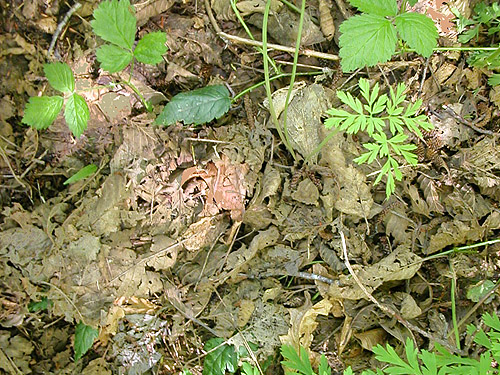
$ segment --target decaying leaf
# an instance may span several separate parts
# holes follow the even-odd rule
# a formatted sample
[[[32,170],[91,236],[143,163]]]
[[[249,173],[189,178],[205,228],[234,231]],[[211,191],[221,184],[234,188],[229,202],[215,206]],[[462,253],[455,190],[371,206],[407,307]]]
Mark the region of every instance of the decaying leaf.
[[[373,347],[379,345],[383,345],[385,341],[386,333],[382,328],[376,328],[374,329],[358,333],[354,333],[354,337],[358,339],[363,349],[371,351]]]
[[[440,227],[435,235],[431,236],[428,247],[423,249],[425,254],[432,254],[451,245],[458,245],[466,243],[469,241],[477,241],[484,237],[485,232],[485,228],[481,227],[476,220],[467,223],[460,220],[454,220],[452,221],[443,223]]]
[[[421,266],[421,258],[417,255],[411,252],[407,245],[400,245],[390,255],[373,265],[365,267],[357,266],[353,266],[354,269],[362,283],[369,292],[372,292],[385,282],[391,281],[411,279]],[[331,284],[329,288],[329,297],[340,300],[347,299],[358,300],[366,297],[364,293],[352,277],[345,275],[340,275],[338,283]]]

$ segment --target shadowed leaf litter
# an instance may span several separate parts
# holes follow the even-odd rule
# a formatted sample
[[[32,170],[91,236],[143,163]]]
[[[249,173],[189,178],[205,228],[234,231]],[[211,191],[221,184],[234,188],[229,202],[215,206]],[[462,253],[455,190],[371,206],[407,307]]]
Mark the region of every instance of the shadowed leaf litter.
[[[479,348],[465,333],[481,325],[481,317],[494,330],[499,307],[498,276],[500,265],[500,171],[498,57],[499,8],[496,3],[409,1],[411,12],[400,15],[395,1],[311,1],[301,22],[299,4],[272,0],[267,15],[265,0],[197,2],[112,0],[76,3],[1,0],[0,107],[0,374],[284,374],[289,365],[311,375],[318,364],[322,375],[329,366],[338,373],[378,368],[374,358],[390,360],[409,352],[408,360],[425,360],[432,361],[434,343],[469,358],[480,358]],[[401,106],[427,118],[434,128],[397,136],[416,146],[405,146],[414,156],[398,154],[387,164],[383,150],[358,159],[375,142],[359,129],[371,124],[386,126],[381,114],[400,83],[407,88]],[[267,24],[273,96],[266,99],[260,41],[263,24]],[[297,79],[290,90],[289,69],[299,28],[302,33]],[[434,37],[433,19],[439,33],[440,52],[433,49],[433,41],[413,31],[415,21]],[[353,52],[362,43],[374,50],[370,59]],[[355,70],[361,64],[375,66],[344,75],[338,62],[339,46],[344,70]],[[405,114],[394,106],[393,129]],[[493,336],[488,329],[477,336],[486,345]],[[492,47],[479,53],[450,47]],[[386,194],[386,184],[392,184],[395,193]],[[342,119],[328,119],[328,114],[342,114]],[[381,50],[380,37],[390,43]],[[410,48],[425,51],[425,59]],[[280,366],[280,349],[287,360]],[[48,55],[51,38],[56,43]],[[338,26],[351,15],[350,23]],[[268,114],[274,109],[277,122]]]

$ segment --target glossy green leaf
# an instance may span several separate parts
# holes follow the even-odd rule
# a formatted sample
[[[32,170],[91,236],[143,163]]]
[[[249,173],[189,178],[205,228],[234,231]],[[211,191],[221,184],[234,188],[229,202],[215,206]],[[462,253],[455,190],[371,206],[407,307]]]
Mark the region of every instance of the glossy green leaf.
[[[342,34],[339,39],[340,47],[340,52],[342,71],[347,72],[366,66],[373,66],[390,60],[395,51],[397,39],[396,31],[390,20],[378,15],[362,14],[350,18],[342,23],[339,29]]]
[[[206,342],[204,348],[208,353],[205,358],[204,363],[203,375],[224,375],[228,371],[233,374],[237,369],[238,362],[239,358],[237,353],[235,350],[234,345],[229,345],[227,344],[221,345],[225,340],[221,338],[212,338]]]
[[[92,346],[94,341],[98,336],[98,330],[90,326],[86,325],[80,321],[77,325],[75,331],[74,349],[75,355],[75,362],[79,360]]]
[[[89,164],[81,169],[65,181],[62,183],[65,185],[71,184],[86,178],[90,176],[97,171],[97,166],[93,164]]]
[[[361,11],[365,13],[382,16],[395,16],[397,13],[397,4],[396,0],[349,0],[350,3]]]
[[[185,124],[192,124],[197,125],[207,123],[224,115],[230,108],[231,102],[227,88],[222,85],[216,85],[178,94],[167,104],[160,115],[156,119],[155,124],[162,125],[169,125],[174,124],[178,121],[182,121]]]
[[[285,344],[281,346],[281,353],[284,359],[281,364],[291,369],[296,371],[302,375],[315,375],[310,362],[308,353],[307,353],[306,349],[301,346],[299,355],[293,346]]]
[[[132,60],[133,56],[131,52],[124,49],[120,47],[115,45],[105,44],[97,49],[96,54],[96,58],[100,63],[102,69],[107,71],[113,73],[123,70]]]
[[[401,38],[412,48],[418,53],[425,57],[429,57],[433,53],[434,49],[437,45],[438,31],[432,19],[420,13],[409,12],[398,15],[395,19],[396,28]]]
[[[78,94],[74,94],[70,96],[66,104],[64,115],[69,128],[72,132],[75,137],[80,137],[83,132],[87,127],[87,124],[90,117],[89,110],[86,102],[84,98]]]
[[[55,120],[63,107],[64,99],[59,96],[43,96],[39,97],[30,97],[25,109],[23,118],[22,119],[22,123],[26,124],[36,129],[40,130],[48,128]]]
[[[65,63],[58,62],[54,63],[44,64],[44,73],[48,80],[50,85],[55,89],[62,92],[73,92],[75,87],[75,81],[73,73],[69,65]]]
[[[130,4],[129,0],[110,0],[101,2],[93,13],[94,19],[91,23],[94,33],[106,41],[131,51],[134,43],[136,31],[136,19],[132,12],[133,9]]]
[[[165,44],[167,39],[166,33],[158,31],[159,32],[152,32],[145,35],[140,39],[134,51],[134,55],[137,60],[143,63],[153,65],[157,64],[163,61],[162,56],[166,53],[167,49]]]

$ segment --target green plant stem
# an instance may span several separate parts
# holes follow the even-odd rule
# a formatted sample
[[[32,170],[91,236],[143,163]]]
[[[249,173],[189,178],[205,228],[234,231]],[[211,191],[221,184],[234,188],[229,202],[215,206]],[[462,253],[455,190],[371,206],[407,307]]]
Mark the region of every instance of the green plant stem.
[[[283,130],[287,144],[290,144],[289,135],[287,124],[287,120],[288,108],[293,87],[295,80],[296,73],[299,53],[304,20],[305,8],[305,0],[301,0],[301,5],[298,29],[294,56],[291,76],[286,98],[285,103],[283,117]],[[296,160],[295,155],[294,158]]]
[[[295,11],[295,12],[300,14],[301,10],[295,6],[295,5],[290,2],[286,0],[282,0],[280,1],[291,9]]]
[[[231,0],[230,3],[233,10],[239,22],[242,26],[251,40],[255,40],[255,39],[252,33],[248,27],[236,6],[237,0]],[[269,61],[273,68],[278,75],[281,71],[272,58],[268,57]],[[258,46],[255,46],[258,52],[262,54],[262,48]]]
[[[150,104],[148,103],[147,102],[141,92],[135,86],[132,82],[130,82],[120,81],[119,83],[129,86],[140,99],[144,106],[148,111],[148,112],[152,112],[152,108]]]
[[[281,140],[284,142],[286,148],[292,155],[295,160],[296,157],[292,147],[288,143],[284,135],[278,120],[276,114],[272,100],[271,90],[270,83],[269,68],[267,48],[267,35],[268,19],[270,10],[271,0],[267,0],[264,14],[263,18],[262,35],[262,41],[263,49],[262,47],[264,69],[265,83],[266,92],[269,103],[269,108],[272,120],[277,130]]]
[[[265,85],[265,81],[262,81],[255,84],[246,88],[236,95],[231,99],[234,102],[241,98],[242,97],[247,93],[261,86]],[[291,76],[291,73],[281,73],[270,78],[270,82],[271,81],[282,78]],[[321,72],[300,72],[295,75],[301,76],[318,75],[323,73]]]
[[[453,330],[454,330],[456,346],[459,351],[461,350],[460,345],[460,338],[457,321],[456,308],[455,293],[456,295],[456,275],[452,264],[450,261],[450,270],[452,275],[451,282],[450,301],[451,299],[452,316]]]
[[[499,49],[500,47],[436,47],[435,46],[434,51],[494,51]],[[415,52],[414,50],[410,49],[406,50],[409,52]]]

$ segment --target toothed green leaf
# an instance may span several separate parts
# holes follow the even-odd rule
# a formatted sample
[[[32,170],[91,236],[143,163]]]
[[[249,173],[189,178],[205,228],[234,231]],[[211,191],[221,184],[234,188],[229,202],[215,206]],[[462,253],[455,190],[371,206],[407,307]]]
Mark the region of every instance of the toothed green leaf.
[[[25,109],[24,115],[22,119],[22,123],[26,124],[36,129],[40,130],[48,128],[55,120],[63,107],[64,99],[59,96],[43,96],[39,97],[30,97]]]
[[[162,56],[166,53],[167,49],[165,44],[167,39],[166,33],[158,31],[147,34],[140,39],[134,51],[134,55],[136,59],[140,62],[147,64],[154,65],[159,63],[163,61]]]
[[[341,66],[344,72],[348,72],[366,66],[373,66],[390,60],[395,51],[397,39],[396,31],[390,20],[378,15],[366,14],[363,14],[351,17],[342,23],[339,29],[342,34],[339,39],[340,47]]]

